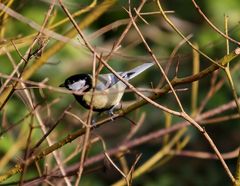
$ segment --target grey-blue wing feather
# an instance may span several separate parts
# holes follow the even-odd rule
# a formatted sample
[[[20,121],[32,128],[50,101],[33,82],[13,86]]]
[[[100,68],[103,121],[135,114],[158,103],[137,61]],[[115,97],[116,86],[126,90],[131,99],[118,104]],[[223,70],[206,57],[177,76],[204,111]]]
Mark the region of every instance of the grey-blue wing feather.
[[[98,77],[97,85],[96,86],[96,90],[105,90],[109,88],[115,84],[119,81],[117,77],[113,74],[111,73],[107,73],[109,74],[100,74]]]

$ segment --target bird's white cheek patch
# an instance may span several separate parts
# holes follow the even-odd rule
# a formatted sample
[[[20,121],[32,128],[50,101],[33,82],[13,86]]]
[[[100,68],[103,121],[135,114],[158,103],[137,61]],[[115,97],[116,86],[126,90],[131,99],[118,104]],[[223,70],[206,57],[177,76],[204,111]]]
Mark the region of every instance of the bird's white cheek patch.
[[[76,82],[67,86],[69,86],[69,89],[76,91],[80,90],[85,86],[86,82],[85,80],[80,80]]]

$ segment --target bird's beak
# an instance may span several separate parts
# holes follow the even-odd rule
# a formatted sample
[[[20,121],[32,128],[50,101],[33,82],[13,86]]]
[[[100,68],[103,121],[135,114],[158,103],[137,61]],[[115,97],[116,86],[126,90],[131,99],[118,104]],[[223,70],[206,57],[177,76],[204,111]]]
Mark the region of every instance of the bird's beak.
[[[60,87],[65,87],[65,84],[63,83],[58,86]]]

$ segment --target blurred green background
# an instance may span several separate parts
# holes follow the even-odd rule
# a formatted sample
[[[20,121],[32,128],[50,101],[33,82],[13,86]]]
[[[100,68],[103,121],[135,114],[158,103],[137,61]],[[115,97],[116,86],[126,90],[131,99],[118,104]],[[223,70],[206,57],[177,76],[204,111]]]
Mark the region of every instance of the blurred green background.
[[[176,185],[181,186],[223,186],[230,185],[230,181],[219,161],[176,156],[166,163],[157,167],[133,181],[133,185],[146,186],[155,186],[159,185],[168,186]],[[194,7],[191,1],[177,0],[160,1],[166,10],[171,10],[175,12],[168,15],[175,24],[186,36],[192,34],[191,41],[197,43],[201,51],[207,54],[213,59],[219,59],[226,54],[226,48],[225,39],[214,31],[202,18]],[[93,57],[85,47],[75,47],[69,44],[53,56],[30,79],[38,82],[48,78],[47,84],[56,87],[72,74],[81,73],[91,73]],[[93,23],[83,31],[96,50],[105,55],[110,51],[112,46],[125,28],[127,23],[122,20],[128,19],[128,15],[123,7],[128,8],[127,1],[122,0],[118,2]],[[159,13],[143,16],[149,24],[145,24],[140,18],[137,23],[145,38],[162,65],[166,65],[173,50],[182,40],[164,21]],[[198,2],[205,15],[221,30],[224,31],[224,15],[228,15],[229,23],[229,34],[238,41],[240,33],[239,19],[240,15],[240,4],[238,0],[222,0],[214,1],[202,0]],[[144,62],[152,61],[133,27],[123,40],[121,47],[110,59],[109,64],[118,71],[128,70]],[[228,152],[239,146],[239,120],[232,120],[205,127],[221,152]],[[51,126],[62,112],[64,108],[74,100],[73,96],[48,90],[43,90],[43,96],[38,89],[31,89],[36,99],[37,103],[45,106],[60,97],[60,101],[41,113],[47,126]],[[145,105],[127,116],[137,123],[142,112],[147,114],[143,125],[134,138],[165,127],[165,115],[160,111],[149,105]],[[108,148],[115,147],[124,139],[133,126],[124,117],[93,131],[97,135],[103,136]],[[20,0],[14,2],[11,8],[41,25],[50,3],[48,0]],[[14,125],[28,113],[28,109],[17,95],[13,95],[0,114],[3,129],[7,126]],[[105,167],[105,163],[100,161],[99,166],[103,167],[90,174],[84,175],[81,184],[85,186],[92,185],[110,185],[122,177],[112,168]],[[6,29],[1,41],[2,45],[8,41],[23,38],[28,35],[35,33],[35,30],[13,18],[9,18],[1,23]],[[170,79],[174,76],[176,65],[179,61],[179,69],[178,76],[183,77],[192,73],[192,48],[185,44],[180,48],[175,56],[169,75]],[[28,119],[1,137],[0,142],[0,158],[5,156],[21,138],[21,134],[25,136],[30,120]],[[126,156],[130,166],[134,161],[135,154],[143,153],[138,165],[142,164],[162,147],[162,139],[158,139],[135,148]],[[156,87],[161,79],[161,75],[158,69],[155,67],[148,70],[131,82],[135,87]],[[80,128],[79,123],[70,116],[66,116],[51,135],[55,141]],[[206,106],[204,111],[211,109],[228,102],[234,98],[227,82],[213,97]],[[190,150],[213,152],[201,134],[191,127],[188,132],[191,136],[191,140],[185,149]],[[179,92],[178,94],[186,111],[191,112],[191,98],[190,84],[180,88],[188,88],[188,90]],[[200,81],[199,88],[199,105],[209,90],[211,75]],[[11,62],[6,54],[1,54],[0,59],[0,72],[10,74],[13,69]],[[64,2],[72,13],[88,5],[92,2],[84,1],[70,0]],[[178,109],[176,102],[171,94],[159,98],[158,102],[173,109]],[[0,172],[4,172],[23,156],[24,148],[22,147],[16,152],[16,156],[0,169]],[[78,144],[78,139],[62,148],[62,156],[66,157],[73,152]],[[151,12],[158,11],[156,1],[148,1],[141,12]],[[86,116],[86,111],[78,103],[74,103],[71,112],[82,117]],[[100,29],[117,21],[122,24],[102,34],[98,34]],[[63,19],[65,15],[59,6],[57,6],[53,22]],[[95,155],[103,151],[101,145],[97,144],[90,149],[89,156]],[[63,35],[72,25],[68,23],[54,30]],[[125,104],[136,99],[135,95],[131,93],[126,93],[123,99]],[[31,178],[38,175],[35,167],[31,166],[34,171],[27,171],[24,178]],[[37,141],[42,135],[41,129],[35,129],[32,140]],[[233,77],[239,94],[240,91],[239,82],[240,74],[236,72]],[[233,173],[235,171],[236,159],[226,160]],[[201,69],[210,65],[209,61],[200,56]],[[14,50],[11,54],[17,64],[21,58]],[[66,166],[75,163],[80,160],[79,155],[66,164]],[[51,38],[45,50],[49,49],[55,41]],[[83,20],[88,13],[76,18],[77,22]],[[139,6],[139,1],[132,1],[132,8]],[[29,46],[18,48],[23,54]],[[173,117],[173,123],[183,121],[179,118]],[[17,175],[7,181],[15,181],[19,179]],[[230,51],[236,48],[235,44],[230,43]],[[73,42],[79,42],[79,37],[75,37]],[[218,78],[225,77],[224,73],[220,73]],[[240,59],[236,59],[233,65],[234,67]],[[107,73],[107,69],[103,69],[102,73]],[[233,110],[228,114],[237,112]],[[103,2],[98,0],[97,4]],[[35,61],[33,59],[29,65]],[[42,147],[48,145],[44,143]]]

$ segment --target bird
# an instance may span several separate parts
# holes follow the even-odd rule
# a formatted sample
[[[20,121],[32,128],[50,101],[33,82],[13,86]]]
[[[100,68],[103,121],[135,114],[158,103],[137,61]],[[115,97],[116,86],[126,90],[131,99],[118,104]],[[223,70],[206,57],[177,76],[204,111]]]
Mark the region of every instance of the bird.
[[[122,98],[125,90],[128,87],[112,73],[105,74],[98,74],[95,89],[93,86],[94,77],[90,74],[76,74],[69,77],[59,87],[64,87],[69,90],[74,91],[73,94],[75,98],[81,105],[87,109],[92,108],[93,111],[100,113],[107,111],[112,115],[115,108],[119,105]],[[151,62],[147,62],[140,65],[136,67],[131,70],[123,72],[117,72],[118,75],[122,77],[125,81],[129,81],[150,67],[155,64]],[[82,92],[82,94],[78,94],[78,92]]]

